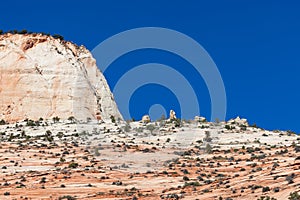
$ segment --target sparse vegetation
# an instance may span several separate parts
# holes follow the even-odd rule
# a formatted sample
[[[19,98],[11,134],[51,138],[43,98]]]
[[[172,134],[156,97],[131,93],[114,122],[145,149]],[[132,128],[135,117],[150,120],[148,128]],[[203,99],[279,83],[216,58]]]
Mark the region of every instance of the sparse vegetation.
[[[4,196],[9,196],[10,194],[10,192],[6,192],[5,191]]]
[[[71,168],[77,168],[78,167],[78,163],[73,162],[71,163],[70,163],[68,167]]]
[[[177,127],[180,127],[181,125],[181,120],[178,118],[174,119],[173,118],[170,122],[174,124],[176,128]]]
[[[60,120],[61,119],[57,116],[55,117],[52,118],[52,119],[54,123],[58,123]]]
[[[125,132],[129,132],[131,128],[129,124],[127,122],[125,126],[124,125],[124,130]]]
[[[114,116],[112,114],[110,117],[112,123],[115,123],[116,121]]]
[[[205,136],[203,140],[203,141],[210,142],[212,141],[212,139],[210,135],[210,131],[205,131]]]
[[[91,129],[81,130],[77,127],[86,126],[79,120],[77,125],[71,125],[74,118],[70,116],[66,122],[44,127],[48,119],[28,120],[14,124],[10,124],[1,127],[0,133],[2,162],[0,168],[3,174],[0,184],[4,189],[2,195],[8,187],[11,199],[16,198],[20,191],[29,187],[32,182],[38,185],[38,189],[48,189],[66,191],[75,191],[71,196],[67,195],[59,197],[51,197],[58,199],[74,199],[78,193],[74,190],[74,182],[79,182],[86,189],[99,191],[90,194],[101,200],[105,197],[131,199],[135,196],[139,198],[152,198],[151,193],[145,193],[143,189],[132,189],[128,178],[137,185],[142,181],[148,180],[150,187],[153,179],[172,179],[172,186],[168,181],[164,182],[164,187],[161,198],[166,199],[174,194],[175,197],[181,198],[193,191],[195,194],[214,193],[216,199],[229,200],[231,195],[243,200],[247,194],[251,198],[261,200],[276,200],[273,196],[288,195],[286,188],[296,188],[298,177],[297,171],[300,158],[296,152],[300,142],[291,136],[287,142],[266,144],[264,140],[279,137],[279,133],[274,135],[271,131],[257,132],[246,141],[233,140],[220,142],[221,134],[210,136],[218,128],[230,136],[237,133],[223,130],[225,122],[218,127],[211,122],[203,123],[207,128],[201,130],[198,123],[186,122],[182,121],[183,128],[177,129],[168,121],[163,128],[170,128],[170,131],[159,131],[159,122],[152,122],[147,124],[139,123],[118,123],[117,128],[115,124],[98,124],[92,128],[93,123],[86,125]],[[55,170],[38,173],[34,171],[10,174],[14,168],[21,169],[22,165],[26,166],[34,159],[44,167],[53,164]],[[185,131],[177,134],[188,134],[192,131],[199,131],[199,138],[195,137],[189,144],[181,143],[181,137],[174,137],[173,130]],[[163,161],[162,171],[155,171],[158,163],[155,159],[162,152],[171,156],[170,160]],[[99,182],[112,184],[110,189],[102,191],[101,184],[95,184]],[[236,132],[240,134],[247,134],[253,131],[248,127],[248,133],[240,131],[239,124],[235,122]],[[136,162],[141,162],[143,169],[150,168],[140,171],[135,167]],[[300,199],[298,193],[294,192],[289,199],[294,200]],[[122,161],[107,159],[107,155],[114,155]],[[134,161],[125,160],[127,156],[136,156]],[[4,141],[11,141],[13,145],[6,147]],[[253,143],[261,137],[262,143]],[[242,185],[236,184],[240,180],[245,180]],[[204,151],[214,155],[202,155]],[[143,160],[148,154],[151,160]],[[155,133],[150,137],[146,134],[150,132]],[[182,144],[189,145],[186,149],[176,147],[186,147]],[[287,135],[282,130],[284,140]],[[285,170],[290,174],[279,173]],[[15,193],[11,188],[18,188]],[[130,132],[130,124],[134,129]],[[13,151],[16,158],[11,157]],[[130,173],[122,173],[131,169]],[[266,181],[260,182],[264,177]],[[76,134],[82,137],[76,138]],[[143,157],[138,157],[144,153]],[[163,159],[162,155],[159,159]],[[28,199],[32,197],[28,195]]]
[[[64,40],[64,37],[58,34],[54,34],[52,37],[56,39]]]
[[[64,195],[66,196],[59,197],[59,200],[76,200],[76,198],[72,196],[68,195]]]
[[[74,116],[70,116],[68,119],[71,123],[75,123],[76,121],[75,117]]]
[[[5,125],[6,123],[4,119],[0,120],[0,125]]]
[[[156,129],[154,125],[152,124],[150,124],[146,126],[146,129],[149,130],[151,134],[152,134],[155,129]]]
[[[276,198],[268,196],[261,196],[261,197],[256,200],[278,200]]]
[[[300,200],[300,194],[299,196],[298,192],[294,192],[290,193],[290,194],[288,199],[291,200]]]
[[[210,144],[207,144],[205,148],[205,152],[209,154],[212,153],[212,148]]]
[[[295,182],[293,181],[295,177],[295,174],[293,173],[290,175],[286,176],[286,181],[289,183],[287,184],[291,184]]]
[[[236,128],[233,126],[231,126],[227,124],[223,127],[225,127],[225,129],[230,130],[232,130]]]

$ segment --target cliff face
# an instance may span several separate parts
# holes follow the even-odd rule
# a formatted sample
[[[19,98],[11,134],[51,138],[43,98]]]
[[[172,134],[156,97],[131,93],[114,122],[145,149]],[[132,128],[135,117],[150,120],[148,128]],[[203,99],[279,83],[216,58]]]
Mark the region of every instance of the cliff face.
[[[89,118],[107,120],[112,115],[116,118],[122,118],[117,107],[112,94],[102,73],[98,70],[95,60],[87,49],[82,46],[78,47],[70,42],[62,41],[49,36],[38,34],[29,34],[25,35],[15,34],[6,34],[0,36],[0,118],[10,122],[28,119],[50,118],[57,116],[63,119],[73,116],[77,119],[82,120]]]

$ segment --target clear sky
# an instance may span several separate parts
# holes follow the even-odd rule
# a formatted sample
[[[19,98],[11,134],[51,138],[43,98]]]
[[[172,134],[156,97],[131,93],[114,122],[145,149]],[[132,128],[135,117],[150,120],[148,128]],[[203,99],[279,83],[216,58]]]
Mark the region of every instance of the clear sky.
[[[156,0],[146,1],[136,0],[126,1],[120,0],[96,1],[53,1],[9,1],[1,2],[0,27],[4,31],[16,29],[25,29],[36,32],[57,33],[78,44],[82,44],[91,50],[102,41],[115,34],[129,29],[148,26],[163,27],[179,31],[189,36],[202,45],[214,60],[222,76],[226,90],[227,98],[227,119],[238,116],[247,118],[249,122],[268,129],[290,129],[300,133],[299,107],[300,97],[299,87],[300,61],[300,5],[299,1],[262,1],[254,0],[204,1],[198,0],[180,1],[174,0],[170,1]],[[182,62],[179,58],[165,52],[144,50],[122,57],[114,63],[115,67],[106,73],[110,86],[117,80],[122,66],[128,67],[148,62],[149,57],[157,62],[175,66]],[[155,102],[164,101],[154,94],[164,94],[171,99],[175,96],[165,88],[154,85],[142,87],[132,96],[132,115],[138,118],[142,115],[148,105]],[[204,82],[191,77],[191,82],[200,82],[195,88],[201,103],[201,114],[210,119],[210,98]],[[146,90],[155,101],[147,103]],[[170,100],[171,104],[176,107],[176,100]],[[168,101],[162,103],[167,107]]]

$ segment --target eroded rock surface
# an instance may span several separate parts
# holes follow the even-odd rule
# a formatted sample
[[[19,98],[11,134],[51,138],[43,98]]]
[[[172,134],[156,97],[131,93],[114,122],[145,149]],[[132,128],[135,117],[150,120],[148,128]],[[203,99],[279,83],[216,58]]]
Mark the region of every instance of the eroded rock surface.
[[[40,34],[6,34],[0,36],[0,119],[10,122],[23,120],[27,118],[35,120],[41,118],[51,118],[57,116],[63,119],[73,116],[77,119],[82,120],[86,120],[87,118],[109,120],[111,115],[116,118],[122,118],[117,107],[112,94],[102,73],[98,70],[95,60],[90,53],[85,47],[76,45],[70,42],[62,41],[53,37]]]

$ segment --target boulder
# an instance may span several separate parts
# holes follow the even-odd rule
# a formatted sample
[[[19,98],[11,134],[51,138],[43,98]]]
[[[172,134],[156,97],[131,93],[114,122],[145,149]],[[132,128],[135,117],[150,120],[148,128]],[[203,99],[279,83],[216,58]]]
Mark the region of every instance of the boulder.
[[[148,115],[144,115],[142,118],[141,122],[143,123],[147,123],[151,122],[150,116]]]
[[[206,122],[207,121],[205,117],[197,116],[195,116],[194,120],[197,122]]]

